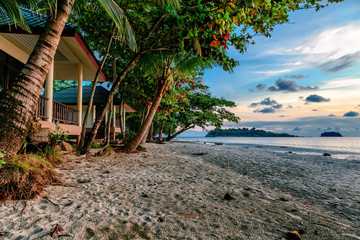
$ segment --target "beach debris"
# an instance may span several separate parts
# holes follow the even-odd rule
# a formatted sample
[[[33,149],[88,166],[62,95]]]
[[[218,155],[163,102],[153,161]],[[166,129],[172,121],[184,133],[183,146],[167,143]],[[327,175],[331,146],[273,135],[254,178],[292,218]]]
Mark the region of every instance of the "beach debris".
[[[62,226],[61,228],[57,223],[55,227],[55,228],[52,233],[51,236],[52,237],[53,237],[60,232],[64,231],[63,230]]]
[[[164,222],[164,219],[162,217],[158,217],[157,221],[160,222]]]
[[[103,149],[96,154],[99,156],[105,157],[112,156],[116,153],[115,152],[113,149],[109,148],[104,148],[106,149]]]
[[[198,216],[193,217],[198,220],[200,217]]]
[[[294,152],[290,151],[287,153],[291,153],[290,154]]]
[[[336,207],[340,204],[336,203],[329,202],[329,205]]]
[[[24,202],[24,206],[19,216],[23,215],[24,212],[27,206],[27,201],[26,200],[22,201]]]
[[[104,174],[110,174],[110,171],[105,171]]]
[[[289,199],[282,197],[280,197],[280,200],[285,202],[289,201]]]
[[[335,191],[337,190],[333,188],[329,188],[330,191]]]
[[[0,230],[0,236],[1,236],[8,233],[9,232],[1,232]]]
[[[318,230],[315,230],[314,233],[315,235],[319,235],[319,234]]]
[[[209,153],[205,152],[203,153],[194,153],[191,155],[201,156]]]
[[[331,156],[331,154],[325,152],[323,155],[324,156]]]
[[[77,181],[79,184],[88,183],[92,181],[91,179],[77,179]]]
[[[252,190],[250,187],[246,186],[245,185],[244,190],[248,191]]]
[[[232,200],[235,200],[235,198],[228,193],[227,192],[224,196],[224,200],[230,200],[228,201]]]
[[[301,240],[301,237],[298,231],[290,231],[292,232],[288,232],[287,231],[286,236],[288,240]]]
[[[297,212],[299,210],[295,209],[291,209],[290,212]]]
[[[141,196],[145,198],[146,198],[150,197],[145,193],[142,193]]]

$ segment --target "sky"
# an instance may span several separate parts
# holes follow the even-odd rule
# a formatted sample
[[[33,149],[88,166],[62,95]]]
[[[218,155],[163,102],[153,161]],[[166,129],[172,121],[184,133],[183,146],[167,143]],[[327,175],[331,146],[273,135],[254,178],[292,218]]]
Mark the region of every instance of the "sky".
[[[344,136],[360,136],[360,0],[346,0],[341,3],[333,4],[317,12],[313,9],[296,11],[290,14],[290,22],[276,27],[270,39],[259,35],[254,37],[256,44],[250,46],[245,54],[241,54],[230,48],[229,55],[239,61],[240,65],[234,69],[234,73],[230,74],[218,68],[205,71],[205,84],[209,86],[213,95],[235,101],[237,107],[230,110],[242,119],[240,124],[225,123],[223,128],[253,127],[276,132],[284,132],[301,136],[318,136],[325,131],[338,131]]]

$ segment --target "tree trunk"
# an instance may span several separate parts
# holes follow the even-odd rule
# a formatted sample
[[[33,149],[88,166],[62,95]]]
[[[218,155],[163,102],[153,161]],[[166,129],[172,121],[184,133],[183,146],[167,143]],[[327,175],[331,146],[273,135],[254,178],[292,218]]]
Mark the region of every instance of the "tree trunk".
[[[153,141],[154,129],[154,123],[153,121],[150,127],[149,133],[150,137],[149,135],[149,141]]]
[[[138,147],[141,141],[145,135],[151,124],[154,116],[163,96],[165,88],[167,85],[168,81],[167,79],[163,79],[159,85],[154,97],[153,103],[150,109],[149,113],[141,127],[138,133],[135,137],[131,139],[124,145],[124,149],[127,151],[132,152]]]
[[[110,136],[111,124],[112,114],[113,104],[111,104],[110,107],[108,121],[106,127],[106,139],[105,146],[108,146],[110,143]],[[115,135],[115,132],[114,133]]]
[[[139,125],[139,130],[140,130],[144,122],[148,116],[149,114],[149,110],[150,112],[151,106],[150,108],[148,104],[147,106],[144,110],[143,118],[142,119],[140,127]],[[149,133],[149,129],[148,128],[140,143],[140,145],[145,146],[147,138]],[[145,111],[146,109],[146,113],[145,115]]]
[[[112,101],[112,98],[115,92],[119,86],[121,82],[125,77],[130,70],[135,64],[138,61],[139,57],[145,52],[139,52],[141,53],[137,53],[134,57],[120,74],[116,81],[114,83],[109,93],[106,104],[105,105],[103,110],[98,118],[97,117],[89,136],[90,137],[86,140],[83,152],[89,152],[92,144],[95,138],[101,123],[109,106]]]
[[[164,121],[162,121],[159,133],[159,138],[158,139],[159,141],[163,141],[162,134],[163,134],[164,126],[165,125]]]
[[[124,139],[126,137],[125,130],[124,121],[125,123],[124,108],[125,108],[124,104],[124,100],[121,100],[120,105],[120,117],[119,121],[120,125],[120,130],[122,139]]]
[[[114,27],[114,29],[110,36],[105,55],[104,55],[100,65],[96,73],[94,78],[93,83],[92,89],[90,94],[88,106],[86,111],[83,123],[81,135],[80,140],[78,147],[78,150],[82,148],[84,145],[86,132],[86,128],[87,124],[90,114],[91,110],[93,106],[93,100],[95,92],[99,77],[110,51],[110,47],[112,43],[114,32],[115,34],[116,27]]]
[[[169,138],[170,139],[172,131],[171,127],[169,127],[168,135],[166,140],[167,142]]]
[[[186,127],[177,132],[173,135],[172,136],[168,136],[167,141],[171,141],[176,137],[186,131],[190,129],[192,127]]]
[[[63,30],[69,14],[73,6],[74,0],[58,0],[57,13],[55,19],[47,19],[43,32],[40,36],[38,41],[27,62],[16,79],[8,90],[2,94],[0,101],[0,152],[4,153],[6,157],[16,154],[20,149],[25,139],[26,135],[29,130],[47,73],[53,61],[61,36]]]

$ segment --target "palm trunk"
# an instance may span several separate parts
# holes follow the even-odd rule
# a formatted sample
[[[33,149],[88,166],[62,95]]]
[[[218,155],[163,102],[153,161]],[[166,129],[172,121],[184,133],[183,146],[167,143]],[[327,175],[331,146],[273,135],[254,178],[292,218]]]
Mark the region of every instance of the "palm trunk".
[[[149,114],[149,110],[150,112],[151,106],[150,108],[148,104],[146,109],[145,108],[144,110],[144,114],[142,119],[141,124],[139,128],[139,130],[140,130],[144,122],[148,116]],[[149,133],[149,129],[148,128],[140,143],[140,145],[145,146],[147,138]],[[146,114],[145,115],[145,110],[146,110]]]
[[[158,139],[159,141],[163,141],[162,134],[163,134],[164,126],[165,125],[164,121],[162,121],[159,133],[159,138]]]
[[[14,155],[19,151],[29,130],[48,70],[53,61],[66,21],[74,3],[74,0],[58,0],[57,13],[54,19],[49,18],[45,24],[44,31],[40,36],[38,41],[27,62],[16,79],[11,86],[2,96],[0,100],[0,152],[4,153],[7,157]]]
[[[120,107],[120,117],[119,121],[120,125],[121,136],[124,140],[125,136],[125,132],[124,119],[125,118],[124,113],[124,100],[121,100]]]
[[[176,137],[181,134],[190,129],[192,127],[186,127],[184,128],[172,135],[169,135],[167,139],[167,141],[171,141]]]
[[[154,123],[153,121],[150,127],[149,134],[149,141],[153,141],[154,131]]]
[[[135,64],[138,61],[139,57],[145,52],[140,52],[135,55],[133,59],[129,62],[125,69],[121,72],[118,78],[114,83],[109,93],[106,104],[105,105],[103,110],[98,118],[97,117],[89,136],[90,137],[86,140],[83,152],[89,152],[92,144],[95,138],[101,123],[103,119],[108,108],[112,101],[112,97],[122,81],[130,70]]]
[[[168,131],[168,135],[166,141],[168,141],[170,139],[172,131],[171,126]]]
[[[86,111],[83,123],[81,135],[80,140],[78,147],[78,149],[81,149],[84,145],[85,138],[86,132],[87,123],[90,115],[91,110],[93,106],[93,100],[96,88],[97,82],[98,84],[99,77],[107,58],[108,57],[113,38],[114,32],[115,34],[116,27],[114,27],[114,29],[110,36],[105,55],[104,55],[101,63],[95,75],[92,88],[90,95],[88,106],[88,107]]]
[[[148,115],[141,127],[138,133],[135,137],[131,139],[124,145],[124,149],[127,151],[132,152],[138,147],[141,141],[145,135],[151,124],[154,116],[163,96],[165,88],[166,87],[168,82],[167,79],[163,79],[163,81],[160,81],[161,83],[156,92],[155,95],[152,106],[151,107]]]
[[[108,146],[110,143],[110,136],[111,124],[112,114],[113,104],[111,104],[110,107],[108,121],[106,127],[106,139],[105,146]],[[114,133],[115,135],[115,132]]]

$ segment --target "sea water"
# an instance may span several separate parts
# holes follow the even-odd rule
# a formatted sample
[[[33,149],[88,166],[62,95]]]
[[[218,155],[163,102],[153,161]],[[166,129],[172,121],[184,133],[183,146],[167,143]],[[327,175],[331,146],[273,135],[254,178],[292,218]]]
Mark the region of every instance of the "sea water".
[[[175,138],[179,141],[187,141],[205,143],[212,143],[230,145],[234,146],[254,148],[275,151],[290,151],[302,154],[322,154],[325,152],[329,153],[339,158],[360,159],[360,137],[204,137],[200,138],[194,137]]]

